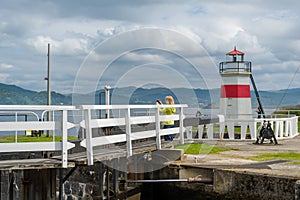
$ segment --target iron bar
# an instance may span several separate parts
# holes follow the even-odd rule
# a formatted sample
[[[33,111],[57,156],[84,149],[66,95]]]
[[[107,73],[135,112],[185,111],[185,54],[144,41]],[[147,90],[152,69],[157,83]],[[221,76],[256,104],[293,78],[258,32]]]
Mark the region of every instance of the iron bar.
[[[211,183],[214,181],[210,178],[206,178],[194,177],[196,178],[190,177],[192,178],[178,179],[164,179],[148,180],[126,180],[126,182],[131,183],[154,183],[171,182],[180,182],[197,183]]]

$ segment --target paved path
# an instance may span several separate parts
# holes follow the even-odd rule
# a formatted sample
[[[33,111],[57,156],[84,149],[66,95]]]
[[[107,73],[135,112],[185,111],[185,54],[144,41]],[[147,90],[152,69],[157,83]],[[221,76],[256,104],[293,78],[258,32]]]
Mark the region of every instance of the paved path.
[[[300,164],[292,164],[290,160],[285,160],[279,159],[268,161],[252,161],[249,157],[264,153],[289,152],[295,152],[300,153],[300,135],[294,138],[279,140],[277,145],[272,144],[268,144],[267,141],[263,144],[258,145],[251,143],[254,141],[229,141],[207,142],[208,144],[212,144],[219,147],[226,147],[234,149],[234,150],[227,151],[216,154],[194,155],[185,155],[180,163],[182,164],[204,166],[216,168],[221,168],[230,170],[246,172],[253,173],[259,173],[266,174],[274,176],[281,176],[295,178],[300,178]]]

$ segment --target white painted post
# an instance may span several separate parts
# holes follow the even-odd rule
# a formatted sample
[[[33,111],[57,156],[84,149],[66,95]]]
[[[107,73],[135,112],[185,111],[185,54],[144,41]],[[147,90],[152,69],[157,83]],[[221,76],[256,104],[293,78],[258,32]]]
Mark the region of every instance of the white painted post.
[[[55,130],[56,129],[52,130],[48,133],[52,133],[49,135],[53,134],[52,135],[53,142],[55,142]],[[55,119],[55,113],[53,109],[51,116],[51,119],[54,123]]]
[[[234,122],[229,122],[228,121],[227,126],[228,131],[229,139],[232,139],[233,141],[234,137]]]
[[[221,141],[224,137],[225,124],[225,120],[224,115],[218,115],[219,121],[219,138]]]
[[[275,124],[275,128],[274,133],[275,137],[278,137],[279,135],[279,128],[280,124],[279,126],[279,121],[276,121]]]
[[[198,125],[198,139],[202,139],[203,135],[203,131],[204,125]]]
[[[285,120],[285,137],[289,136],[289,127],[290,125],[288,120]]]
[[[294,118],[291,118],[291,135],[289,136],[293,137],[296,133],[296,129],[295,128],[296,126]]]
[[[155,110],[155,118],[156,134],[156,145],[158,150],[162,149],[161,148],[161,144],[160,131],[160,120],[159,109],[160,109],[158,106]]]
[[[179,138],[180,136],[179,140],[180,144],[184,144],[184,128],[183,119],[184,121],[183,107],[180,107],[179,110]]]
[[[293,126],[292,127],[294,128],[292,137],[296,136],[298,132],[298,117],[297,116],[293,118]]]
[[[61,121],[62,125],[61,127],[62,137],[62,166],[63,168],[67,168],[68,158],[68,151],[67,142],[68,144],[67,138],[68,134],[67,121],[67,117],[68,111],[66,110],[62,110],[62,123]]]
[[[248,123],[246,122],[242,122],[241,125],[241,134],[240,132],[241,136],[241,138],[239,139],[244,140],[246,139],[246,133],[248,125]]]
[[[16,129],[15,134],[15,142],[16,144],[18,139],[17,136],[18,131]],[[15,114],[15,121],[17,124],[17,111]],[[31,134],[32,134],[32,133],[31,132]]]
[[[257,137],[257,130],[256,125],[257,127],[257,122],[255,121],[251,122],[250,121],[249,126],[251,139],[256,139]]]
[[[91,119],[91,110],[89,109],[85,109],[84,112],[85,123],[86,133],[86,146],[88,162],[88,165],[93,165],[93,151],[92,140],[92,136]]]
[[[280,128],[279,131],[280,138],[283,138],[283,130],[284,126],[283,125],[283,121],[279,121]]]
[[[213,135],[213,124],[208,124],[207,127],[207,133],[208,139],[212,140],[213,138],[214,140]]]
[[[132,155],[132,148],[131,133],[131,128],[130,113],[130,108],[127,108],[126,112],[125,113],[125,117],[126,133],[126,143],[127,157],[133,156]]]
[[[186,136],[186,137],[188,140],[192,140],[192,126],[189,126],[185,128]]]
[[[289,136],[292,137],[293,135],[293,125],[292,121],[293,123],[292,118],[291,118],[287,121],[289,121]]]

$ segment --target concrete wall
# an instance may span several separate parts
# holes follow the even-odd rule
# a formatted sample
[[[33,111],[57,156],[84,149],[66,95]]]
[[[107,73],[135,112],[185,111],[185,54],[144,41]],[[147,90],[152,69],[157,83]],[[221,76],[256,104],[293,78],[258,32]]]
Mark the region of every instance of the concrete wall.
[[[233,199],[252,199],[269,200],[273,199],[284,200],[289,200],[294,199],[295,195],[295,183],[297,179],[281,177],[271,176],[267,175],[250,173],[233,171],[225,170],[215,170],[214,187],[214,191],[220,194],[224,195]]]

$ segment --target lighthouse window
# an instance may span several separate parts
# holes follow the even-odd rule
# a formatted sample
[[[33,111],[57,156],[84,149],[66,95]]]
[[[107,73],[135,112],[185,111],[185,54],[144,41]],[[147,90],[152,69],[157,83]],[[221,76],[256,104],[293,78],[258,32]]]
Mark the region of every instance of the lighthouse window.
[[[236,62],[237,58],[237,56],[235,55],[233,55],[233,62]]]

